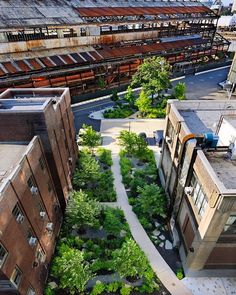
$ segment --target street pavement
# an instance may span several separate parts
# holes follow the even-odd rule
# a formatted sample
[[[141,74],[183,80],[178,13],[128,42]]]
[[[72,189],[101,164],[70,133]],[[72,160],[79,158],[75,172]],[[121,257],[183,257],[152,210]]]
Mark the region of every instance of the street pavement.
[[[219,97],[226,99],[226,93],[221,91],[220,93],[217,92],[221,89],[218,83],[226,80],[229,68],[221,69],[199,75],[191,75],[179,80],[172,83],[174,85],[180,81],[185,82],[187,87],[187,99],[219,99]],[[95,130],[100,131],[100,120],[93,120],[89,118],[89,114],[95,111],[97,111],[106,107],[112,106],[115,104],[108,98],[105,99],[98,101],[91,101],[82,105],[77,106],[73,107],[73,111],[75,119],[75,125],[77,133],[81,127],[83,123],[90,125],[92,125]]]

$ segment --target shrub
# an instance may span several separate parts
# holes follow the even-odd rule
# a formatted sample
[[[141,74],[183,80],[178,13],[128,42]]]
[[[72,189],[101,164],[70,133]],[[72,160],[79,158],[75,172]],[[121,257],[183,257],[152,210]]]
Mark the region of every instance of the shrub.
[[[93,191],[94,195],[95,195],[97,200],[101,202],[111,202],[116,200],[116,193],[114,189],[114,183],[113,185],[114,179],[112,174],[113,173],[109,170],[106,171],[101,173],[97,188]]]
[[[132,166],[131,160],[126,157],[123,155],[121,155],[120,158],[120,164],[121,172],[122,176],[126,176],[127,175],[131,172]]]
[[[112,234],[118,236],[119,236],[121,229],[122,231],[123,226],[122,221],[123,221],[122,211],[119,209],[115,209],[107,207],[104,211],[104,228],[108,234]]]
[[[126,117],[128,117],[134,113],[134,110],[132,109],[128,106],[120,106],[113,109],[106,110],[103,114],[103,117],[109,119],[128,118]]]
[[[92,292],[89,294],[94,295],[98,295],[103,293],[103,290],[104,292],[106,288],[105,284],[100,281],[96,281],[96,283],[93,287]]]
[[[53,289],[48,285],[47,285],[44,291],[44,295],[55,295],[55,290]]]
[[[104,164],[110,167],[111,165],[112,167],[112,164],[111,151],[107,149],[101,148],[100,147],[97,151],[97,153],[99,157],[99,161]]]
[[[112,261],[107,260],[107,261],[100,259],[96,259],[98,260],[95,260],[91,266],[91,270],[95,273],[100,270],[110,270],[108,271],[112,270],[112,265],[113,267]]]
[[[138,200],[137,205],[142,213],[144,215],[152,217],[155,215],[162,215],[166,214],[166,197],[162,188],[155,184],[149,184],[151,185],[146,185],[142,188],[139,188],[138,191],[140,193],[140,197]]]
[[[84,124],[83,123],[82,130],[83,130],[81,134],[81,145],[89,147],[93,152],[93,149],[101,143],[101,135],[92,128],[94,127]]]
[[[120,292],[120,294],[123,295],[130,295],[131,291],[132,291],[132,287],[128,285],[125,285],[125,284],[121,287]]]
[[[122,283],[120,282],[113,282],[109,284],[106,286],[106,291],[109,293],[114,293],[121,287]]]
[[[148,266],[148,262],[144,254],[140,249],[133,239],[128,239],[123,243],[121,248],[114,251],[113,254],[113,266],[115,271],[122,277],[139,277],[139,278],[143,276]]]
[[[92,273],[88,264],[84,261],[83,252],[75,249],[72,249],[65,245],[65,246],[61,247],[60,251],[58,256],[54,259],[52,267],[52,274],[55,278],[59,279],[59,284],[60,288],[67,288],[70,292],[70,294],[74,294],[79,292],[83,292],[88,281],[92,277]]]
[[[176,275],[179,280],[180,280],[184,278],[184,276],[182,268],[178,268],[176,272]]]

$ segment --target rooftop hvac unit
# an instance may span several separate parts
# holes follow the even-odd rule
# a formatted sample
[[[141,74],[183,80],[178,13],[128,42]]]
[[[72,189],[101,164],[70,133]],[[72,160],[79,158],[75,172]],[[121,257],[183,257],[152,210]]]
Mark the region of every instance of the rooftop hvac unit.
[[[219,140],[219,136],[214,134],[215,133],[208,132],[210,133],[205,133],[204,136],[204,147],[207,148],[216,148]]]
[[[38,188],[34,186],[33,185],[30,189],[30,190],[32,194],[33,195],[37,195],[38,193]]]
[[[37,243],[37,238],[33,237],[30,237],[29,242],[30,247],[31,246],[35,246]]]
[[[42,211],[40,212],[40,216],[42,219],[45,218],[46,214],[46,212]]]
[[[185,194],[188,195],[192,195],[193,193],[194,188],[192,187],[185,187],[184,190]]]
[[[22,223],[24,220],[24,215],[20,213],[19,213],[17,217],[16,216],[16,220],[18,223]]]
[[[48,232],[52,232],[53,230],[53,223],[48,223],[47,222],[46,229]]]

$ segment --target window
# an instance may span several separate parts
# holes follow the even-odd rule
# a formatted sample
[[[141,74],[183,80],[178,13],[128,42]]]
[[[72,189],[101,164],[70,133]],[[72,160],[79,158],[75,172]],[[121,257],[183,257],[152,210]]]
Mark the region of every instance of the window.
[[[8,253],[5,248],[4,248],[2,244],[0,244],[0,268],[2,266],[5,261],[8,254]]]
[[[32,287],[29,287],[27,291],[26,295],[36,295],[36,293]]]
[[[46,166],[45,163],[43,156],[42,155],[39,159],[39,163],[42,170],[43,171],[44,171]]]
[[[168,122],[166,134],[167,138],[167,142],[171,144],[172,147],[173,144],[174,136],[175,132],[174,128],[170,120],[168,120]]]
[[[13,272],[10,281],[11,279],[11,281],[14,285],[14,286],[18,288],[20,284],[22,278],[22,274],[21,270],[17,267],[16,266]]]
[[[36,254],[36,260],[37,258],[38,262],[43,263],[45,260],[45,255],[44,251],[40,248],[39,248]]]
[[[194,172],[190,183],[191,187],[193,187],[193,192],[192,196],[195,207],[196,205],[197,213],[202,217],[205,212],[208,202],[205,194],[203,190],[201,185],[200,185],[198,181],[195,173]]]
[[[235,213],[231,215],[230,215],[224,227],[222,234],[225,235],[235,235],[236,233],[236,213]]]
[[[32,175],[31,175],[28,180],[27,183],[27,184],[29,188],[30,189],[35,186],[35,183]]]
[[[14,206],[14,207],[12,211],[12,213],[18,223],[22,223],[24,220],[24,215],[21,210],[18,203]]]

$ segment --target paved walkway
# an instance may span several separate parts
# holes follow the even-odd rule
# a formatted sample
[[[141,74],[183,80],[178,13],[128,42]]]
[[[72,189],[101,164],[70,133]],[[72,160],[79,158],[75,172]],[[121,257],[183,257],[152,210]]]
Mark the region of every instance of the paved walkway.
[[[164,285],[172,295],[188,295],[192,294],[177,277],[162,257],[149,238],[139,221],[137,217],[132,210],[132,206],[129,205],[127,195],[124,186],[122,182],[122,177],[120,173],[119,156],[119,148],[115,145],[111,145],[113,165],[112,166],[112,170],[114,177],[114,183],[117,195],[117,201],[118,205],[123,211],[126,219],[130,227],[131,232],[133,237],[143,251],[147,257],[153,270]]]

